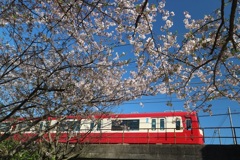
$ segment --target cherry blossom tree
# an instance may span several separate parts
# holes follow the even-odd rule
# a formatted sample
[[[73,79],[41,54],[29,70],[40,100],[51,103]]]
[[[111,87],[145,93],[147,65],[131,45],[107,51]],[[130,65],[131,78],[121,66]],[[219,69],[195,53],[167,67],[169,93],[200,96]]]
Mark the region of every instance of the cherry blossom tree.
[[[127,101],[135,99],[145,95],[170,94],[176,94],[178,98],[186,100],[184,107],[188,110],[197,110],[202,109],[210,112],[210,101],[216,99],[224,97],[239,102],[240,82],[239,25],[239,0],[221,0],[221,6],[210,15],[203,15],[202,19],[197,20],[192,18],[190,13],[184,12],[183,24],[187,30],[183,38],[171,30],[174,23],[171,17],[175,16],[174,11],[168,11],[165,7],[165,1],[108,0],[36,0],[32,1],[24,0],[6,0],[0,2],[0,31],[2,36],[0,40],[0,108],[0,122],[16,117],[23,117],[31,119],[35,117],[61,116],[79,114],[90,114],[94,111],[103,112],[109,111],[109,107],[115,106]]]
[[[184,40],[176,50],[172,52],[171,57],[173,57],[174,61],[180,61],[177,65],[181,66],[177,69],[178,73],[171,78],[172,82],[172,89],[177,92],[179,98],[183,98],[186,99],[185,104],[185,108],[190,110],[203,108],[203,110],[211,113],[211,100],[222,98],[227,98],[234,101],[240,102],[240,93],[239,82],[240,71],[239,73],[240,65],[240,53],[239,55],[240,47],[239,31],[240,29],[239,23],[240,19],[239,17],[240,11],[238,0],[233,0],[227,1],[221,0],[221,5],[218,10],[217,8],[212,15],[204,15],[203,19],[198,20],[192,19],[190,13],[184,12],[185,17],[184,21],[185,28],[189,30],[184,36]]]

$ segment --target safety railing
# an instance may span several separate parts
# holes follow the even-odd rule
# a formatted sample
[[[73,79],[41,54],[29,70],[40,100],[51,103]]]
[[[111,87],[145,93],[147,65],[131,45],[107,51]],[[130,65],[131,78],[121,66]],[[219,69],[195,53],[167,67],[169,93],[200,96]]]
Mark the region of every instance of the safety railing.
[[[203,144],[203,136],[201,133],[200,128],[192,128],[188,130],[184,128],[178,128],[180,129],[172,128],[140,128],[137,130],[130,130],[126,129],[114,131],[106,129],[103,129],[100,131],[102,134],[101,138],[99,139],[99,143],[117,143],[121,144],[128,143],[135,143],[144,144],[142,143],[151,144]],[[93,137],[90,138],[94,138],[97,142],[97,137]],[[98,131],[93,131],[92,133],[98,133]],[[89,135],[94,136],[94,134]],[[99,135],[95,134],[95,136]]]
[[[167,144],[205,144],[228,145],[238,145],[240,142],[240,127],[205,127],[203,128],[193,128],[189,129],[183,128],[178,129],[174,128],[140,128],[137,130],[130,130],[126,129],[114,131],[105,129],[88,131],[84,131],[82,130],[78,131],[60,132],[63,134],[67,134],[71,135],[70,137],[76,138],[82,140],[82,142],[93,143],[118,143],[122,144],[127,143],[142,143],[151,144],[155,143],[156,144],[160,143]],[[35,134],[37,132],[26,132],[28,137],[31,133]],[[56,131],[52,132],[49,133],[56,134]],[[5,132],[0,132],[2,136]],[[66,139],[70,136],[65,136]],[[24,131],[22,134],[24,135]]]
[[[209,144],[226,145],[238,145],[240,142],[240,127],[205,127],[200,129],[204,130],[203,131],[204,135],[205,144]]]
[[[191,141],[196,141],[191,144],[193,144],[198,141],[200,142],[202,138],[205,144],[227,145],[238,145],[240,141],[240,127],[205,127],[203,128],[192,128],[189,130],[184,129],[178,130],[175,129],[177,128],[164,128],[164,131],[159,128],[155,128],[154,130],[150,128],[140,128],[139,131],[130,130],[112,131],[102,130],[101,132],[105,133],[103,132],[114,133],[110,135],[108,135],[109,143],[110,143],[113,138],[117,139],[121,139],[120,143],[128,143],[127,139],[138,139],[142,141],[142,143],[144,139],[146,143],[154,143],[155,139],[157,143],[168,143],[175,144],[182,143],[186,142],[186,144],[191,143]],[[199,130],[200,132],[202,131],[203,136],[199,135]],[[136,133],[135,135],[131,135],[128,133]],[[137,133],[146,133],[144,134],[138,135]],[[119,133],[119,135],[115,136],[116,133]]]

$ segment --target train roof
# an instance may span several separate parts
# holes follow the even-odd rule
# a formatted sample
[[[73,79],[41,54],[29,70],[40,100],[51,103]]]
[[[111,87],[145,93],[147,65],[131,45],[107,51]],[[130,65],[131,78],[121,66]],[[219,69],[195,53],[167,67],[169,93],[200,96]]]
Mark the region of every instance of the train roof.
[[[94,115],[94,114],[89,117],[90,118],[122,118],[130,118],[151,117],[161,117],[178,116],[182,116],[186,117],[195,116],[198,114],[195,111],[191,112],[183,111],[169,111],[165,112],[156,112],[138,113],[107,113],[101,114],[99,113]],[[76,119],[78,117],[83,119],[83,117],[79,115],[80,116],[69,116],[66,118],[72,119]]]
[[[156,117],[154,118],[161,117],[166,117],[175,116],[188,117],[197,116],[197,114],[195,111],[191,112],[183,111],[168,111],[164,112],[155,112],[137,113],[99,113],[83,116],[85,115],[74,115],[66,116],[66,119],[94,119],[111,118],[136,118],[147,117],[145,118],[152,117]],[[5,121],[23,121],[27,119],[30,120],[36,120],[40,118],[19,118],[15,119],[9,119]],[[64,117],[56,117],[50,116],[46,119],[51,120],[58,119]]]
[[[170,111],[166,112],[156,112],[140,113],[127,113],[121,114],[123,113],[117,114],[115,113],[110,115],[110,117],[115,118],[113,117],[120,118],[127,118],[142,117],[162,117],[166,116],[164,117],[171,116],[189,116],[196,115],[196,112],[192,112],[176,111]]]

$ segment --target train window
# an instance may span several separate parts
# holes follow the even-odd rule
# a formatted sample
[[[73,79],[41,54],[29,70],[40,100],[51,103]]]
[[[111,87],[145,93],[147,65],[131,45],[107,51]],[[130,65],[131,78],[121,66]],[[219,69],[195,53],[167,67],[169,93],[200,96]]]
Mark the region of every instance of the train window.
[[[101,121],[91,121],[90,126],[90,130],[95,130],[94,128],[96,127],[97,132],[98,131],[102,130],[101,129]]]
[[[129,130],[139,130],[139,120],[137,119],[133,119],[135,120],[114,120],[112,121],[112,125],[111,130],[114,131]]]
[[[125,123],[128,129],[131,130],[139,130],[139,120],[126,120],[126,123]]]
[[[21,130],[27,131],[30,131],[31,126],[32,126],[31,122],[27,121],[28,122],[22,122],[18,124],[18,128],[19,132]]]
[[[50,121],[42,121],[41,123],[40,121],[40,126],[39,127],[40,131],[46,130],[49,129],[50,123]]]
[[[165,128],[164,124],[165,125],[164,119],[160,119],[160,130],[164,130]]]
[[[176,130],[180,130],[180,125],[181,127],[180,120],[178,117],[176,120]]]
[[[58,127],[58,131],[80,131],[80,121],[64,121],[60,122],[60,123]]]
[[[68,121],[64,121],[60,122],[60,123],[58,127],[58,131],[68,131],[70,129],[69,126]]]
[[[114,120],[112,121],[111,130],[114,131],[118,131],[123,130],[122,126],[121,125],[122,121],[120,120]]]
[[[97,126],[97,131],[100,131],[101,129],[101,121],[98,121]]]
[[[95,125],[94,126],[94,121],[91,121],[90,126],[90,130],[93,130]]]
[[[47,127],[47,126],[45,122],[40,122],[40,128],[39,126],[40,131],[42,131],[46,129]]]
[[[11,127],[11,124],[9,123],[0,123],[0,132],[6,132],[10,131]]]
[[[80,123],[82,122],[78,121],[73,121],[73,125],[74,131],[80,131]]]
[[[191,130],[192,126],[192,122],[191,119],[186,119],[186,128],[187,130]]]
[[[156,119],[152,119],[152,130],[156,130]]]

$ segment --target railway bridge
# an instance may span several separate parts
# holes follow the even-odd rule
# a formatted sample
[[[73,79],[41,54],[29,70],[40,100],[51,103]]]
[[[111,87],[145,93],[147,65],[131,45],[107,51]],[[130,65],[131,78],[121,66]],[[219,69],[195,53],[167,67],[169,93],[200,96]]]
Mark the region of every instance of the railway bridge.
[[[120,159],[125,160],[130,159],[135,160],[139,160],[143,159],[148,160],[155,160],[153,159],[160,160],[240,160],[240,145],[174,145],[176,144],[170,145],[153,145],[149,144],[143,145],[136,145],[118,144],[112,145],[114,144],[93,144],[89,145],[82,150],[79,157],[74,159],[78,160],[82,159],[86,160],[90,159],[105,160],[111,160]]]
[[[205,142],[215,142],[211,144],[207,143],[205,145],[185,144],[123,144],[95,144],[87,145],[81,149],[76,149],[79,155],[79,157],[71,160],[78,160],[82,159],[87,160],[91,159],[104,160],[113,160],[118,159],[125,160],[129,159],[136,160],[146,159],[144,160],[179,160],[240,160],[240,147],[239,143],[240,139],[240,127],[222,127],[218,128],[214,127],[203,128],[205,135]],[[209,133],[217,132],[218,133],[216,137],[213,137],[208,134]],[[226,130],[233,131],[231,135],[231,132],[226,132]],[[220,136],[220,129],[222,133]],[[223,146],[223,142],[225,142]]]

